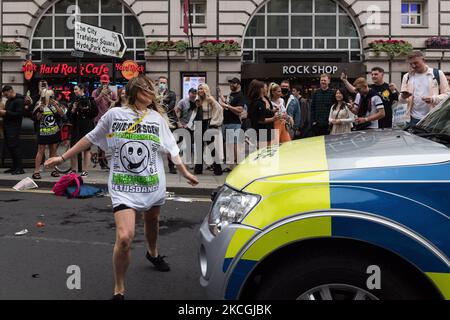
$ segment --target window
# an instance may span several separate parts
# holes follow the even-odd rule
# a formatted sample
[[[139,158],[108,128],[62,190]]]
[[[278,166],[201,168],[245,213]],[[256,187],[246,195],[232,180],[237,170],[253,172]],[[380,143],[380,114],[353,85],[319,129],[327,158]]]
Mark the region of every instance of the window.
[[[423,3],[417,2],[402,2],[401,7],[401,25],[406,26],[418,26],[423,24]]]
[[[47,10],[38,23],[33,35],[31,43],[31,52],[36,56],[43,56],[38,51],[45,49],[57,51],[69,51],[73,49],[73,41],[74,31],[69,27],[73,21],[74,6],[79,6],[79,18],[81,22],[101,27],[106,29],[124,33],[125,38],[128,45],[127,54],[128,52],[137,59],[138,55],[145,50],[146,45],[144,36],[139,22],[131,11],[123,4],[121,0],[62,0],[57,2]]]
[[[332,50],[336,51],[347,52],[351,60],[361,61],[361,46],[358,31],[350,15],[334,0],[270,0],[255,14],[249,23],[243,43],[245,52],[253,51],[249,56],[256,57],[255,51],[284,51],[328,51]]]
[[[190,23],[194,26],[198,25],[202,26],[206,25],[206,1],[189,1],[190,5],[189,7],[190,13]],[[184,21],[184,17],[183,2],[181,2],[181,25],[183,25]]]

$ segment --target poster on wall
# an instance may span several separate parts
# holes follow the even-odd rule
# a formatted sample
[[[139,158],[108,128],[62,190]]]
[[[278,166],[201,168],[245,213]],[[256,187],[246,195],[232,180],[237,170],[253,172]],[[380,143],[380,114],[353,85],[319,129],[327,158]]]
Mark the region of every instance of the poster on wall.
[[[197,89],[200,84],[206,83],[206,74],[192,74],[186,75],[188,74],[183,74],[182,79],[182,90],[183,98],[189,97],[188,96],[188,92],[190,88],[194,88]]]

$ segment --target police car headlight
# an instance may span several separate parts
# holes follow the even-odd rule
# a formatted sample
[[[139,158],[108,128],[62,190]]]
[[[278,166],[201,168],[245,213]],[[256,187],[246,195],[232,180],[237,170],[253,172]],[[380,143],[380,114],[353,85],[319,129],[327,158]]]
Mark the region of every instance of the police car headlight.
[[[225,185],[217,195],[209,215],[209,226],[212,233],[216,236],[226,225],[233,223],[240,223],[245,217],[256,205],[260,201],[260,196],[236,191],[226,186]]]

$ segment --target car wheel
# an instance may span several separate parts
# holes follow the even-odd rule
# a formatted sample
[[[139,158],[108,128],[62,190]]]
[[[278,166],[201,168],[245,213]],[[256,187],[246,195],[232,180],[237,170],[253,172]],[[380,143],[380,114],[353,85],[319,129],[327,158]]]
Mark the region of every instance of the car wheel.
[[[341,249],[332,248],[327,250],[320,249],[281,261],[276,261],[278,266],[271,265],[261,276],[254,298],[259,299],[310,300],[392,300],[429,299],[434,298],[426,295],[427,290],[420,290],[420,286],[415,282],[409,266],[392,263],[386,255],[376,251]]]

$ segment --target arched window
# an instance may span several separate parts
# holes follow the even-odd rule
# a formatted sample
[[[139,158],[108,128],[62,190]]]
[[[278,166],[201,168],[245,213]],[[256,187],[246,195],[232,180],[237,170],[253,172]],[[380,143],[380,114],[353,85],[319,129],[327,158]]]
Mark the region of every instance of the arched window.
[[[50,7],[41,18],[34,31],[31,43],[31,51],[33,55],[33,60],[40,60],[41,52],[50,51],[71,51],[73,48],[73,43],[74,31],[72,27],[74,22],[76,9],[78,6],[79,19],[81,22],[101,27],[107,29],[123,33],[125,37],[127,46],[127,50],[126,57],[135,60],[144,60],[145,40],[140,24],[133,13],[119,0],[61,0]]]
[[[336,2],[332,0],[270,0],[255,14],[247,28],[244,40],[244,51],[349,51],[349,61],[361,61],[361,47],[360,38],[356,27],[347,12]]]

